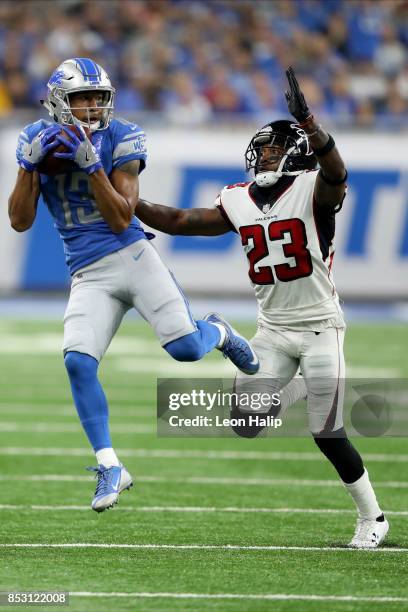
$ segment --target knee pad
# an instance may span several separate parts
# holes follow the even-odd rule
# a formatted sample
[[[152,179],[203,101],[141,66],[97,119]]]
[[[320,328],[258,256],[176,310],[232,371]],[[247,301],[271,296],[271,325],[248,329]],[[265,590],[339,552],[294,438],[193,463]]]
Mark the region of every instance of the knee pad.
[[[183,362],[200,360],[205,355],[205,350],[201,339],[201,335],[199,331],[191,333],[170,342],[163,347],[175,360]]]
[[[80,381],[81,380],[86,381],[95,376],[98,368],[98,363],[96,359],[87,354],[71,351],[70,351],[65,354],[64,361],[70,380]]]
[[[364,472],[363,460],[348,438],[343,427],[330,434],[334,437],[321,437],[314,435],[315,442],[322,452],[334,466],[343,482],[348,483],[354,482],[360,478]]]

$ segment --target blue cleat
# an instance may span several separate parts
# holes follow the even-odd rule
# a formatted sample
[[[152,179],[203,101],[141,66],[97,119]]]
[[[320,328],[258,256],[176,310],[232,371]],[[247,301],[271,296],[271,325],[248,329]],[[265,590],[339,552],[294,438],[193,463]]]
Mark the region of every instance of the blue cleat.
[[[258,357],[247,340],[242,336],[221,317],[215,313],[210,313],[203,318],[210,323],[215,323],[224,327],[226,335],[223,345],[218,349],[222,351],[225,358],[229,358],[236,367],[247,375],[253,375],[257,373],[260,366]]]
[[[118,501],[119,494],[124,490],[128,490],[133,486],[132,477],[122,465],[118,466],[112,466],[108,468],[100,464],[98,467],[88,467],[87,470],[96,472],[97,484],[94,498],[92,502],[92,509],[98,512],[102,512],[107,509],[113,507]]]

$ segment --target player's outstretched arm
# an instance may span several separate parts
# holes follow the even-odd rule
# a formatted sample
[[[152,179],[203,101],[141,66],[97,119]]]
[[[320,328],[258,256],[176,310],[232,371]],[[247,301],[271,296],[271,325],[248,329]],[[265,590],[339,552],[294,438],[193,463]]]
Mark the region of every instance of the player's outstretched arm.
[[[315,200],[318,205],[334,207],[340,206],[344,198],[346,187],[347,172],[343,161],[332,137],[316,121],[309,109],[294,73],[290,66],[286,73],[289,84],[289,90],[285,93],[289,111],[307,134],[311,146],[318,159],[320,170],[317,177],[314,193]]]
[[[135,213],[140,220],[153,228],[168,234],[175,235],[189,235],[212,236],[221,235],[231,230],[231,228],[223,217],[218,208],[213,208],[179,209],[163,205],[150,202],[139,198]]]
[[[29,229],[32,225],[35,219],[40,191],[40,185],[39,176],[36,171],[27,171],[20,166],[15,186],[8,200],[8,212],[11,225],[13,229],[19,232],[23,232]]]

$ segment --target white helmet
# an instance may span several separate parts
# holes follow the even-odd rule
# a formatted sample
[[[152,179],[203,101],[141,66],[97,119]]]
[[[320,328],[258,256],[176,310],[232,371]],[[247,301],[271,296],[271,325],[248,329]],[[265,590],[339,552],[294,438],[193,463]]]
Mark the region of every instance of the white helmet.
[[[86,58],[72,58],[64,61],[52,74],[47,84],[48,92],[46,100],[42,102],[54,121],[63,124],[79,124],[89,128],[93,131],[104,129],[108,126],[113,115],[115,91],[105,70],[93,60]],[[69,99],[70,94],[87,90],[92,91],[99,91],[104,93],[102,105],[97,107],[102,113],[101,119],[95,122],[90,120],[89,109],[88,110],[88,122],[81,121],[73,116],[72,110]]]

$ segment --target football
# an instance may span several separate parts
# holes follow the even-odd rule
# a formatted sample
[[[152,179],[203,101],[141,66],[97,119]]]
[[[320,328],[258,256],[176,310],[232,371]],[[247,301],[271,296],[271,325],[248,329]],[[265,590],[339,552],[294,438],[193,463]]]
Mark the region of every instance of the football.
[[[53,176],[71,171],[77,166],[72,160],[61,159],[54,156],[55,152],[67,152],[67,148],[61,143],[57,148],[50,151],[43,159],[37,167],[38,172],[49,176]],[[60,135],[69,139],[69,132],[73,132],[79,135],[79,128],[73,125],[71,126],[65,126]],[[89,128],[83,127],[88,138],[90,136],[91,132]]]

